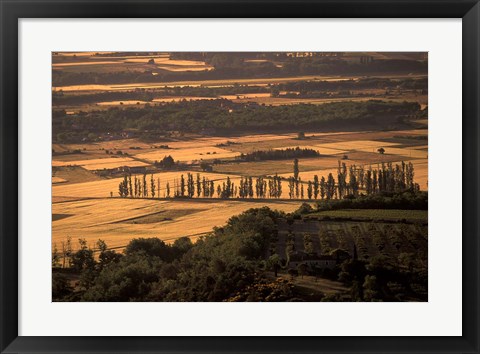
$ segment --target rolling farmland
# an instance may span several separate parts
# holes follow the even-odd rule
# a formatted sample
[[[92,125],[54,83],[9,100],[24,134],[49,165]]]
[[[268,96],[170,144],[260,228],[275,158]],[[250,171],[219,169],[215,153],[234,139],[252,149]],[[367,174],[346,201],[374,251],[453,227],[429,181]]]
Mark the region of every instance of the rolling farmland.
[[[197,235],[202,234],[223,223],[230,217],[259,204],[254,201],[176,201],[118,198],[118,184],[124,177],[102,179],[92,175],[96,180],[69,184],[69,177],[54,177],[52,191],[54,200],[73,199],[72,201],[53,204],[53,214],[72,215],[53,222],[53,242],[58,242],[78,226],[78,237],[84,237],[92,242],[101,236],[112,247],[124,245],[130,238],[154,236],[169,240],[184,235]],[[367,139],[361,141],[361,136],[370,137],[372,133],[313,133],[313,138],[301,141],[296,139],[294,134],[286,135],[256,135],[233,137],[200,138],[168,142],[169,149],[152,149],[152,145],[130,140],[106,142],[93,145],[85,144],[81,145],[63,146],[68,149],[87,148],[81,155],[82,160],[59,161],[54,157],[53,166],[77,165],[91,171],[110,167],[129,166],[143,166],[148,164],[135,159],[152,162],[171,154],[175,159],[189,163],[194,160],[223,159],[234,159],[242,151],[254,151],[271,146],[277,149],[299,146],[294,143],[308,143],[302,147],[317,148],[325,157],[300,159],[300,178],[305,182],[313,180],[314,175],[326,178],[329,173],[336,175],[339,161],[345,153],[349,155],[349,160],[342,160],[348,166],[352,164],[368,166],[388,161],[410,161],[414,163],[416,178],[423,191],[428,189],[428,163],[423,145],[411,148],[394,148],[399,144]],[[274,161],[244,162],[231,161],[213,166],[213,172],[190,170],[152,173],[156,184],[160,178],[160,197],[164,198],[167,181],[173,189],[174,182],[190,173],[221,183],[228,177],[238,186],[240,176],[270,176],[276,173],[287,178],[292,176],[292,161]],[[301,202],[272,200],[264,203],[272,208],[290,212],[298,208]],[[99,159],[97,151],[101,148],[116,149],[130,152],[130,156],[111,158],[107,156]],[[161,214],[171,210],[179,210],[185,208],[192,214],[183,214],[170,220],[162,219]],[[136,223],[134,219],[159,214],[159,223]],[[386,151],[383,156],[370,151],[384,145]],[[286,184],[281,194],[283,199],[289,199]],[[215,146],[227,141],[234,143],[220,148]],[[410,159],[410,151],[416,151],[420,154]],[[132,146],[140,146],[142,150],[127,150]],[[349,141],[351,134],[359,140]],[[390,137],[399,133],[391,132]],[[84,159],[92,154],[92,159]]]
[[[428,52],[159,52],[52,52],[52,152],[51,175],[52,207],[52,301],[261,301],[428,301],[428,88]]]

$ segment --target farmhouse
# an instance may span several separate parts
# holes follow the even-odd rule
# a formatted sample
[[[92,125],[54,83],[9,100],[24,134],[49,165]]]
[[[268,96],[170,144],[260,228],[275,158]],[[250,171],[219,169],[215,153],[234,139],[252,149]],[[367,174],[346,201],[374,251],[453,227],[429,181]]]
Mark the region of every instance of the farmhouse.
[[[289,268],[296,268],[301,264],[305,264],[313,268],[322,268],[320,269],[329,268],[333,268],[337,263],[337,257],[330,255],[325,255],[309,254],[302,252],[297,252],[290,257],[288,265]]]

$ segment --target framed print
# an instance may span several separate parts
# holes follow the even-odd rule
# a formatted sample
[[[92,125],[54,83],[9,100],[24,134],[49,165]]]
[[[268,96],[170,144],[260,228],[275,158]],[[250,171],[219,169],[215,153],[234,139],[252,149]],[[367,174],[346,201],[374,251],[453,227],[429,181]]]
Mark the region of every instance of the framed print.
[[[104,2],[30,2],[1,1],[2,26],[1,173],[2,188],[1,281],[1,353],[80,352],[345,353],[368,352],[415,353],[431,352],[478,353],[478,166],[479,4],[475,1],[299,2],[288,1]]]

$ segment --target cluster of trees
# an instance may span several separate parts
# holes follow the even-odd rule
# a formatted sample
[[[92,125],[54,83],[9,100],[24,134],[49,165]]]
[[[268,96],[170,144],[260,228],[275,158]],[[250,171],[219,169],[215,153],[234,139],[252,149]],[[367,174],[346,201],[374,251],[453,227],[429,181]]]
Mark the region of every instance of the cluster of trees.
[[[85,247],[83,261],[74,270],[80,274],[79,284],[74,288],[70,287],[65,273],[58,269],[54,273],[53,284],[54,288],[53,295],[54,301],[234,301],[241,298],[248,301],[256,300],[256,284],[266,282],[259,274],[259,269],[263,267],[265,251],[268,246],[270,237],[275,234],[277,221],[284,214],[265,208],[248,210],[240,215],[232,217],[225,226],[215,229],[211,235],[201,238],[194,244],[187,238],[179,238],[171,246],[156,238],[132,240],[126,247],[123,255],[107,249],[101,251],[98,260],[93,255],[94,250]],[[278,294],[269,301],[287,300],[296,295],[290,292],[286,298]],[[114,258],[110,252],[116,253]]]
[[[170,155],[166,156],[161,160],[159,161],[154,161],[154,166],[158,168],[165,169],[172,169],[176,164],[172,156]]]
[[[297,81],[281,83],[273,86],[271,86],[271,90],[283,91],[292,93],[298,93],[297,95],[301,97],[310,95],[321,92],[323,93],[334,92],[350,91],[370,89],[383,89],[388,90],[392,89],[415,90],[428,90],[428,78],[422,78],[393,79],[383,78],[361,78],[359,79],[333,81],[325,81],[321,80],[315,81]]]
[[[380,194],[365,195],[361,195],[355,198],[349,198],[334,200],[335,199],[321,201],[317,203],[317,211],[348,209],[390,209],[413,210],[428,210],[428,192],[419,192],[405,191],[390,193],[384,192]],[[312,211],[307,209],[306,212],[307,213]]]
[[[84,239],[79,239],[79,246],[73,250],[70,236],[62,246],[62,253],[55,246],[52,254],[53,280],[53,301],[274,301],[309,300],[306,294],[289,283],[281,284],[267,280],[266,275],[269,271],[285,272],[286,263],[278,255],[268,251],[278,242],[278,221],[288,219],[289,215],[265,208],[251,209],[230,219],[225,226],[217,228],[210,235],[200,238],[194,245],[187,237],[179,238],[169,246],[158,238],[134,239],[125,248],[122,254],[108,248],[104,241],[99,240],[94,247],[89,247]],[[345,295],[349,301],[427,301],[428,277],[426,252],[414,254],[402,249],[406,241],[416,247],[416,239],[408,228],[400,226],[400,230],[384,229],[384,237],[378,237],[379,230],[371,225],[367,228],[381,254],[369,257],[361,238],[355,237],[354,254],[334,248],[329,254],[338,256],[336,266],[317,275],[340,281],[349,287],[348,293],[323,297],[323,301],[345,301]],[[398,258],[383,254],[385,236],[398,251]],[[303,240],[305,252],[314,254],[313,236],[305,233]],[[296,251],[293,234],[287,235],[287,254],[292,254]],[[388,207],[391,197],[376,196],[380,208]],[[296,271],[289,272],[292,276],[310,273],[308,268],[300,265]],[[75,286],[71,287],[71,272],[77,281]],[[369,199],[373,197],[365,196],[356,199]],[[387,204],[381,205],[382,200]]]
[[[415,255],[411,253],[401,253],[397,259],[383,255],[374,256],[368,259],[369,260],[354,258],[342,263],[332,274],[350,288],[350,296],[353,301],[367,301],[371,302],[386,301],[428,301],[428,272],[426,261],[421,259],[420,255]],[[334,296],[323,300],[328,301],[339,301],[338,297]]]
[[[52,106],[71,105],[79,105],[110,101],[125,101],[130,100],[147,101],[151,101],[156,97],[161,95],[159,91],[156,95],[156,91],[141,89],[135,89],[137,90],[123,91],[109,91],[90,93],[80,93],[72,94],[61,91],[56,91],[52,92]]]
[[[326,200],[355,198],[361,194],[370,195],[410,191],[417,194],[420,190],[420,186],[414,181],[414,165],[410,162],[393,165],[392,163],[382,164],[376,169],[368,167],[352,165],[347,168],[344,162],[338,162],[337,180],[330,172],[327,177],[314,175],[313,181],[303,181],[300,177],[299,160],[295,158],[293,162],[293,175],[287,179],[288,187],[288,195],[290,199]],[[235,198],[282,198],[282,183],[286,179],[277,175],[269,177],[260,176],[256,177],[246,176],[241,177],[237,186],[228,175],[225,180],[211,180],[197,172],[196,176],[189,172],[185,175],[181,174],[179,179],[174,179],[172,187],[168,181],[163,190],[159,177],[156,181],[152,173],[148,181],[146,172],[140,177],[127,175],[119,182],[118,193],[120,197],[143,198],[160,198],[162,189],[164,197],[200,198],[215,197],[224,199]]]
[[[363,166],[352,165],[347,169],[346,164],[339,161],[337,180],[337,189],[334,193],[338,193],[338,200],[348,195],[358,196],[360,189],[364,189],[367,195],[386,192],[400,192],[405,190],[420,191],[419,185],[414,182],[414,167],[412,162],[406,163],[402,161],[401,164],[394,165],[390,162],[386,164],[382,163],[378,169],[374,169],[370,168],[366,170]]]
[[[321,154],[316,150],[308,148],[304,148],[296,147],[297,148],[292,148],[273,150],[264,150],[254,151],[246,154],[242,153],[239,157],[240,160],[247,161],[252,161],[275,160],[288,159],[302,157],[317,157]]]
[[[156,180],[152,173],[148,182],[146,172],[138,178],[134,174],[133,179],[131,174],[125,175],[122,181],[119,182],[118,193],[121,198],[155,198],[186,197],[190,198],[197,197],[215,197],[215,186],[214,181],[197,173],[195,178],[192,173],[187,173],[185,177],[182,173],[179,179],[174,179],[172,186],[168,180],[163,188],[159,176]],[[217,197],[228,198],[232,196],[235,189],[235,195],[238,191],[228,177],[227,181],[223,183],[223,189],[219,184],[217,187]],[[113,196],[113,191],[110,195]]]
[[[420,111],[420,104],[413,102],[387,102],[374,100],[361,102],[336,102],[320,105],[303,104],[280,106],[265,106],[253,104],[241,104],[223,99],[167,103],[162,105],[122,108],[111,108],[107,110],[86,112],[75,115],[67,115],[64,110],[53,110],[53,142],[89,141],[99,135],[108,133],[112,134],[132,130],[153,134],[164,135],[171,131],[190,132],[198,132],[204,130],[221,133],[257,131],[267,129],[271,131],[284,131],[316,129],[344,129],[346,123],[351,127],[359,127],[371,126],[381,130],[396,124],[402,124],[404,117],[416,116]]]
[[[428,64],[424,62],[409,60],[383,60],[360,63],[352,63],[342,60],[314,57],[303,57],[301,58],[289,58],[283,65],[282,70],[285,74],[308,75],[315,75],[319,73],[323,75],[358,75],[387,73],[408,73],[412,72],[419,73],[427,73]]]
[[[314,175],[313,181],[307,181],[307,198],[310,200],[319,198],[322,200],[353,198],[357,197],[361,192],[367,195],[382,193],[410,191],[415,193],[420,191],[419,185],[414,182],[414,165],[410,162],[407,164],[403,162],[394,166],[392,163],[382,164],[378,169],[372,169],[371,165],[366,171],[364,166],[351,165],[347,170],[346,164],[339,161],[337,179],[336,181],[332,173],[329,173],[327,178]],[[290,199],[299,198],[304,199],[304,185],[298,175],[298,161],[294,161],[294,175],[288,179],[289,193]]]
[[[152,198],[159,197],[160,185],[160,179],[155,180],[153,174],[150,175],[150,179],[151,180],[147,181],[147,175],[145,172],[139,179],[135,174],[132,183],[132,174],[125,175],[123,179],[119,184],[118,188],[118,192],[119,196],[123,198],[127,197],[136,198],[146,198],[150,197]],[[170,187],[169,187],[168,182],[166,188],[169,192]],[[113,196],[113,192],[111,192],[111,196]]]
[[[281,198],[282,192],[282,180],[277,174],[268,180],[261,176],[256,179],[254,185],[252,177],[241,177],[240,182],[240,186],[238,192],[238,196],[241,198],[253,198],[254,196],[257,198]],[[232,196],[236,196],[235,192]]]

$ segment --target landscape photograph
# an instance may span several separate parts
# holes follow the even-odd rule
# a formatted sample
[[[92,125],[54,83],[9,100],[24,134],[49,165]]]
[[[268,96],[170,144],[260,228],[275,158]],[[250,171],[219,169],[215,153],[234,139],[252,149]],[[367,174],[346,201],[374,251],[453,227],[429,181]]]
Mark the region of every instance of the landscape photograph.
[[[51,255],[52,265],[52,302],[428,302],[428,52],[73,52],[52,52],[52,221]]]

